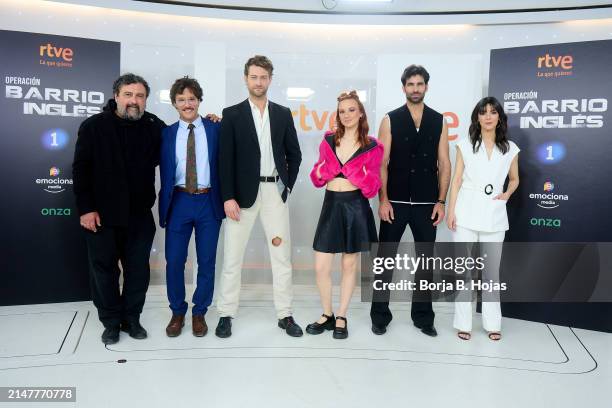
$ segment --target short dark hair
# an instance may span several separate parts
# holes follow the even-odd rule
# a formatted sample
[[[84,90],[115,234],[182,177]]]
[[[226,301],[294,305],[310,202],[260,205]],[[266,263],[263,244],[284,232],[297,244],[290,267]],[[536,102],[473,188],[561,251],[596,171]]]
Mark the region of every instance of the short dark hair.
[[[185,76],[185,77],[177,79],[172,86],[170,90],[170,98],[173,105],[176,101],[176,94],[182,94],[188,88],[200,102],[202,101],[203,91],[200,85],[196,79]]]
[[[254,65],[260,67],[264,69],[268,72],[269,76],[271,77],[273,73],[273,65],[271,61],[265,56],[260,55],[256,55],[248,59],[245,65],[244,70],[244,75],[247,76],[248,74],[249,67]]]
[[[140,76],[132,73],[126,73],[117,78],[113,84],[113,91],[114,95],[119,95],[120,90],[123,86],[138,83],[142,84],[145,88],[146,92],[146,97],[148,97],[150,93],[150,88],[146,80]]]
[[[401,81],[403,86],[405,86],[408,79],[413,76],[418,75],[422,76],[424,80],[425,84],[428,84],[430,77],[429,73],[427,71],[423,66],[419,65],[412,64],[405,69],[401,77]]]

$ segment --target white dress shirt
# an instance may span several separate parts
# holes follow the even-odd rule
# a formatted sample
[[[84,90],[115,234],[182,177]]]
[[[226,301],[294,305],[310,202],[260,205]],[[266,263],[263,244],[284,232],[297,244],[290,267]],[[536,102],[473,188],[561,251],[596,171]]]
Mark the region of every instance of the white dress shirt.
[[[206,188],[210,187],[210,168],[208,156],[208,152],[207,137],[202,120],[199,116],[193,123],[195,127],[194,129],[195,139],[196,161],[198,188]],[[176,137],[176,161],[175,186],[185,187],[186,178],[187,146],[189,132],[188,125],[190,124],[180,119]]]
[[[268,102],[266,101],[265,109],[262,115],[258,107],[249,99],[254,123],[257,134],[261,155],[260,168],[260,176],[268,177],[278,175],[275,165],[272,146]]]

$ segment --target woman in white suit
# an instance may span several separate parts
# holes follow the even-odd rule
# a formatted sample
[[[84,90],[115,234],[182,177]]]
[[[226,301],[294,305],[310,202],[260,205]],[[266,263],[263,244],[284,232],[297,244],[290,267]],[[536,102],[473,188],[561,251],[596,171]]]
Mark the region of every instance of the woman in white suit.
[[[516,144],[507,139],[507,117],[500,103],[493,97],[485,97],[479,101],[472,112],[468,138],[464,138],[457,143],[456,168],[452,181],[447,220],[447,224],[453,233],[453,241],[470,243],[481,242],[481,253],[487,253],[482,279],[485,282],[499,282],[499,265],[501,258],[501,244],[490,244],[504,241],[505,231],[509,229],[506,208],[506,203],[519,184],[518,157],[519,149]],[[498,293],[483,293],[482,312],[483,326],[491,340],[501,340],[501,311]],[[454,327],[458,330],[458,337],[464,340],[471,339],[472,321],[472,311],[471,292],[464,292],[459,295],[455,303]],[[505,192],[504,185],[507,177],[509,181]],[[465,280],[469,288],[469,279]]]

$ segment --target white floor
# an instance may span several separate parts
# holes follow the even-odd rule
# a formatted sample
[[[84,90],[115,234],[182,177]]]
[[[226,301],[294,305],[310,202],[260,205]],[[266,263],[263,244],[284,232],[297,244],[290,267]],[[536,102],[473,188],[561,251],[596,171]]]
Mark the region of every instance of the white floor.
[[[150,334],[147,340],[135,340],[122,333],[120,343],[106,347],[99,341],[102,328],[91,302],[7,307],[0,308],[0,386],[73,386],[77,388],[77,403],[53,403],[52,407],[176,407],[180,406],[215,407],[312,407],[429,406],[451,403],[453,407],[577,407],[587,403],[591,407],[609,406],[612,381],[612,335],[602,333],[510,319],[503,320],[503,341],[489,341],[479,322],[475,324],[472,340],[467,342],[458,339],[452,327],[452,304],[435,304],[438,338],[426,337],[410,324],[409,304],[394,304],[394,322],[385,336],[376,336],[370,332],[369,304],[361,303],[357,293],[349,315],[349,339],[333,340],[330,331],[316,337],[306,334],[301,338],[291,338],[277,327],[269,286],[243,286],[240,314],[233,322],[233,337],[221,340],[213,335],[218,318],[214,308],[206,315],[210,333],[204,338],[192,337],[189,319],[181,337],[168,339],[164,330],[170,315],[162,287],[151,287],[141,321]],[[321,314],[316,288],[296,286],[295,318],[303,327]],[[33,403],[0,403],[0,407],[41,406]]]

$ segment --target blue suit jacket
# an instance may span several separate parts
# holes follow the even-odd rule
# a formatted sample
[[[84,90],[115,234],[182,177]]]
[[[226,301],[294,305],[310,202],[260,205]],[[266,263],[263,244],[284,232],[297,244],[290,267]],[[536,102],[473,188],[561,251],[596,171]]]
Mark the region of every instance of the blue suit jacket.
[[[179,123],[177,122],[163,129],[162,136],[160,159],[160,168],[161,188],[159,194],[159,223],[163,229],[166,225],[167,219],[172,199],[175,184],[176,166],[176,139]],[[210,194],[211,204],[215,218],[220,220],[226,217],[221,199],[218,166],[218,159],[219,133],[220,123],[215,123],[208,119],[202,118],[206,135],[208,148],[208,156],[210,168],[211,190],[208,194]]]

